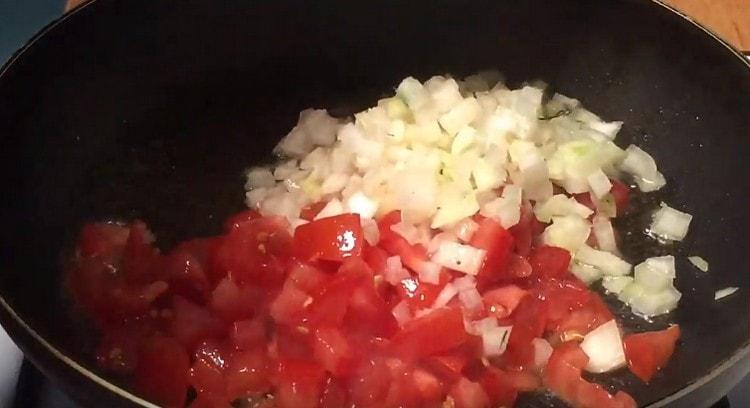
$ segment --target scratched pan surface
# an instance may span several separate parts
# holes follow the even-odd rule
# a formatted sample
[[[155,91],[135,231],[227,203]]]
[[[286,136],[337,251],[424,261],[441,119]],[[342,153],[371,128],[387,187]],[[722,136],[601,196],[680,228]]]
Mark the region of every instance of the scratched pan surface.
[[[635,243],[653,200],[645,203],[622,227],[634,233],[623,243],[630,261],[668,250],[678,251],[678,286],[684,295],[679,310],[651,324],[623,315],[627,330],[654,328],[676,321],[683,328],[683,339],[670,365],[647,387],[625,372],[599,378],[603,383],[628,389],[642,405],[704,406],[716,400],[750,370],[747,354],[750,337],[750,248],[746,233],[750,228],[746,186],[750,168],[750,68],[735,52],[673,12],[651,1],[399,1],[363,2],[334,1],[212,1],[98,0],[50,26],[5,67],[0,78],[0,182],[4,191],[0,206],[0,319],[31,359],[86,406],[133,406],[144,402],[97,376],[89,353],[95,337],[70,313],[60,287],[60,253],[82,222],[105,218],[144,219],[153,227],[164,247],[191,236],[218,232],[221,219],[242,207],[242,169],[269,159],[272,145],[295,124],[297,112],[307,107],[331,107],[346,113],[371,104],[408,74],[423,78],[444,73],[461,76],[492,67],[504,72],[511,85],[541,78],[608,119],[625,121],[620,143],[636,141],[655,156],[670,185],[658,196],[695,215],[689,239],[677,248],[643,248]],[[687,254],[699,254],[711,262],[711,273],[701,275],[684,260]],[[534,407],[563,406],[548,395],[527,395],[519,404]],[[713,302],[714,289],[738,285],[740,292],[722,302]]]

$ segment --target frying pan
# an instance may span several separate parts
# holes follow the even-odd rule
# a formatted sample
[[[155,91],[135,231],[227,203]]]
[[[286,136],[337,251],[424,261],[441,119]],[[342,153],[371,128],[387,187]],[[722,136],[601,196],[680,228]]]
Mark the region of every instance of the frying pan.
[[[49,25],[7,64],[0,75],[0,183],[4,191],[0,206],[0,320],[31,360],[85,406],[136,406],[148,403],[127,391],[120,380],[99,375],[90,355],[96,336],[71,310],[61,287],[61,255],[84,221],[139,218],[149,222],[165,248],[184,238],[219,232],[222,219],[242,207],[242,169],[269,159],[272,146],[295,124],[297,112],[308,107],[328,107],[343,115],[371,105],[408,74],[423,79],[446,72],[458,77],[491,67],[501,70],[512,85],[540,78],[608,119],[625,121],[619,143],[636,142],[654,155],[669,183],[659,197],[694,215],[689,239],[675,248],[627,249],[630,260],[666,250],[677,254],[677,285],[684,295],[675,313],[651,323],[622,314],[627,330],[642,330],[675,322],[681,325],[684,335],[670,364],[646,387],[625,371],[597,378],[601,383],[626,389],[643,405],[705,406],[714,402],[750,370],[750,266],[747,233],[750,227],[746,185],[750,170],[750,66],[740,55],[716,37],[661,4],[650,1],[548,0],[458,2],[448,0],[355,2],[340,0],[297,1],[183,0],[97,0]],[[520,406],[553,407],[563,405],[548,395],[526,395]],[[684,257],[698,254],[711,261],[710,273],[697,272]],[[715,289],[737,285],[739,293],[718,303],[713,298]]]

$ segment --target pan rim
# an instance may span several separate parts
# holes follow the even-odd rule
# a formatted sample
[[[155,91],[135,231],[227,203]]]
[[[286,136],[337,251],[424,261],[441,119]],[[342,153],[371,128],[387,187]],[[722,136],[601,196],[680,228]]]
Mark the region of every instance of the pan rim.
[[[142,407],[153,408],[158,408],[158,406],[113,383],[79,363],[61,351],[42,336],[28,323],[24,320],[6,300],[0,293],[0,313],[11,319],[48,353],[74,371],[101,387],[114,393],[118,396]],[[677,401],[701,387],[709,383],[739,361],[750,355],[750,337],[743,346],[738,349],[726,359],[713,367],[711,371],[677,391],[662,398],[647,407],[661,407]],[[0,68],[0,81],[4,77],[8,70],[35,44],[58,26],[99,0],[86,0],[84,3],[63,14],[46,25],[18,49],[11,56]],[[750,60],[744,54],[713,31],[686,14],[661,0],[644,0],[660,7],[680,17],[689,24],[694,26],[716,41],[742,62],[750,70]],[[746,371],[750,372],[750,366]]]

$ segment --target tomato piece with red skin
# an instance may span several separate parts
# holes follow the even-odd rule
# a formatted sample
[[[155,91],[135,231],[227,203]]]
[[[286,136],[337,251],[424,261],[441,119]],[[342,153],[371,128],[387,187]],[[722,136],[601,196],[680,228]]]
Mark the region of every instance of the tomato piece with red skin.
[[[226,348],[218,342],[209,340],[202,343],[198,346],[194,354],[194,361],[189,373],[189,382],[199,395],[210,395],[214,397],[213,399],[220,399],[226,404],[229,400],[226,390],[226,381],[224,374],[228,361],[229,354]]]
[[[421,392],[416,387],[413,375],[413,369],[398,359],[388,359],[386,362],[390,372],[390,386],[383,406],[397,408],[418,408],[422,406]]]
[[[313,221],[317,214],[327,205],[327,201],[321,201],[314,203],[310,204],[304,207],[300,211],[300,218],[307,221]]]
[[[342,376],[351,370],[353,355],[352,349],[349,342],[339,329],[331,327],[323,327],[315,330],[313,338],[313,344],[314,356],[318,363],[329,372],[337,376]]]
[[[487,314],[495,317],[499,319],[505,318],[513,313],[524,298],[530,294],[527,291],[515,285],[508,285],[486,291],[482,296],[482,298]]]
[[[224,323],[206,309],[191,302],[180,296],[176,295],[172,298],[173,308],[173,317],[170,324],[170,331],[174,337],[180,341],[187,349],[191,349],[202,340],[208,338],[219,338],[223,336],[226,330]]]
[[[437,355],[428,357],[424,359],[423,363],[429,370],[440,378],[440,379],[448,384],[451,384],[461,378],[463,370],[467,364],[466,357],[453,354],[447,354],[445,355]]]
[[[510,407],[514,406],[516,400],[518,395],[518,391],[509,377],[504,371],[493,366],[488,366],[484,371],[480,377],[479,382],[487,394],[490,401],[493,406],[501,406]]]
[[[615,202],[618,217],[628,213],[629,208],[629,202],[630,188],[626,185],[618,180],[614,179],[610,179],[612,186],[610,193],[612,195]]]
[[[511,316],[514,325],[523,325],[528,328],[534,337],[541,337],[543,334],[547,325],[549,312],[548,311],[549,306],[546,302],[532,296],[526,296],[521,301]]]
[[[408,278],[402,281],[395,288],[401,299],[405,300],[413,313],[426,308],[430,308],[444,287],[451,278],[449,274],[445,272],[441,272],[438,285],[421,282],[417,277]]]
[[[442,400],[444,393],[443,385],[438,378],[427,370],[418,367],[414,369],[412,376],[416,390],[421,394],[421,399],[425,406],[438,406]]]
[[[188,388],[188,372],[190,368],[190,359],[184,347],[177,340],[167,337],[156,336],[147,341],[140,354],[134,376],[136,388],[148,398],[166,407],[182,408],[185,404]]]
[[[363,259],[369,266],[372,270],[375,275],[384,275],[386,267],[387,259],[389,255],[385,250],[377,246],[371,246],[367,245],[363,250]]]
[[[383,358],[377,357],[371,357],[362,361],[348,381],[349,387],[350,404],[359,407],[382,407],[388,392],[391,380],[391,376],[390,371]]]
[[[532,367],[534,363],[535,350],[532,341],[535,337],[533,332],[526,325],[522,324],[513,326],[508,342],[506,350],[502,357],[505,365],[517,370]]]
[[[277,372],[274,378],[274,384],[276,388],[275,398],[280,408],[313,408],[317,406],[319,402],[322,390],[325,373],[322,367],[317,364],[308,361],[296,359],[283,359],[277,362]]]
[[[265,217],[254,219],[241,223],[237,227],[220,238],[213,256],[212,269],[212,279],[216,281],[227,275],[239,285],[250,284],[266,287],[279,287],[285,278],[285,270],[291,256],[292,238],[288,231],[288,222],[283,217]]]
[[[552,330],[556,333],[561,334],[565,332],[575,332],[582,335],[585,335],[594,329],[614,318],[612,313],[607,306],[599,296],[592,294],[587,302],[582,306],[573,310],[566,316],[559,321]]]
[[[267,333],[266,322],[262,316],[254,319],[240,320],[233,323],[229,330],[229,337],[234,347],[240,350],[248,350],[265,345],[268,339]]]
[[[211,286],[204,269],[204,265],[199,261],[197,257],[188,250],[178,247],[165,256],[164,263],[170,287],[170,293],[178,294],[195,302],[203,304],[210,298]]]
[[[141,220],[137,220],[130,224],[130,232],[124,250],[121,269],[127,281],[133,283],[142,284],[153,280],[152,269],[151,267],[159,256],[158,250],[151,245],[154,239],[153,235],[146,225]]]
[[[428,260],[426,248],[419,244],[412,245],[402,236],[391,230],[391,226],[398,223],[402,220],[400,211],[396,210],[383,216],[378,222],[380,237],[378,245],[388,253],[393,256],[399,256],[403,265],[415,272],[419,271],[423,263]]]
[[[680,336],[680,329],[678,325],[673,325],[668,328],[660,331],[654,331],[628,335],[624,339],[624,348],[626,357],[630,371],[643,381],[647,383],[651,380],[656,373],[666,365],[674,351],[676,343]]]
[[[281,325],[277,325],[274,331],[271,345],[269,347],[269,356],[273,358],[308,359],[313,355],[312,339],[312,335],[307,328],[300,329],[300,327],[290,327]]]
[[[252,209],[248,209],[235,214],[226,219],[224,223],[224,231],[229,232],[240,227],[240,225],[249,221],[262,217],[260,213],[256,210]]]
[[[395,352],[404,358],[414,360],[457,347],[467,341],[468,335],[465,330],[461,310],[452,308],[440,308],[432,311],[426,315],[407,322],[403,327],[392,339],[392,345]]]
[[[485,258],[477,276],[478,286],[481,288],[493,283],[502,281],[508,278],[506,272],[510,255],[514,245],[514,239],[510,232],[504,228],[496,221],[490,218],[484,218],[479,221],[479,226],[473,235],[469,243],[473,247],[485,250],[486,252]]]
[[[490,408],[490,400],[487,394],[480,384],[470,381],[467,379],[462,377],[453,385],[448,394],[454,401],[456,408]]]
[[[264,300],[264,297],[258,288],[251,286],[238,286],[234,281],[229,278],[224,278],[216,285],[211,294],[211,298],[209,302],[209,309],[227,322],[232,322],[238,320],[246,319],[254,316],[256,311]]]
[[[248,396],[267,392],[271,389],[269,365],[269,361],[263,348],[246,351],[235,351],[229,359],[225,372],[227,393],[231,400]]]
[[[588,362],[588,358],[578,344],[574,342],[566,342],[556,347],[553,352],[544,371],[543,378],[545,385],[559,397],[576,408],[636,408],[634,400],[625,393],[621,391],[614,396],[608,393],[602,386],[585,381],[581,376],[582,370]]]
[[[530,255],[529,260],[532,270],[532,272],[535,276],[551,278],[562,278],[568,271],[571,259],[570,252],[562,248],[544,245],[533,249]]]
[[[348,398],[348,392],[345,386],[345,381],[329,376],[325,383],[320,400],[320,408],[345,408]]]
[[[306,261],[321,260],[340,262],[349,257],[361,255],[364,239],[359,214],[343,214],[341,215],[319,219],[297,227],[294,234],[294,246],[296,254],[299,258]]]
[[[537,219],[529,202],[525,201],[521,208],[521,215],[518,223],[510,228],[509,231],[513,236],[515,245],[514,244],[515,252],[519,255],[525,257],[529,255],[535,239],[544,229],[543,225]]]
[[[125,246],[128,240],[130,229],[126,226],[113,223],[90,223],[84,225],[79,234],[77,249],[82,257],[92,257],[96,256],[105,259],[111,260],[119,257]]]

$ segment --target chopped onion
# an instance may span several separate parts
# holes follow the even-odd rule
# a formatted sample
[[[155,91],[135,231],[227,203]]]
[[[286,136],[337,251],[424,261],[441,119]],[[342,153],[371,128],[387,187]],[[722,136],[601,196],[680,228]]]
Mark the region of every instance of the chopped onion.
[[[591,191],[597,198],[601,198],[608,193],[611,189],[612,185],[609,179],[605,173],[601,169],[597,169],[595,172],[590,174],[587,178],[588,183],[590,187]]]
[[[634,269],[634,279],[647,291],[653,293],[660,292],[669,288],[673,287],[673,282],[675,275],[674,256],[650,257],[638,265]]]
[[[275,179],[272,172],[268,168],[262,167],[254,167],[247,171],[246,175],[247,181],[245,185],[245,190],[250,190],[261,187],[267,188],[275,186]]]
[[[452,242],[446,242],[441,244],[437,251],[432,255],[431,260],[436,263],[442,266],[471,275],[477,275],[486,255],[486,250],[476,248],[471,246]]]
[[[479,335],[484,332],[492,329],[498,327],[498,323],[496,318],[492,316],[471,322],[470,327],[470,333],[474,334]]]
[[[538,220],[547,223],[551,221],[553,217],[558,216],[576,215],[582,218],[588,218],[593,212],[592,210],[577,201],[572,197],[569,197],[563,194],[557,194],[542,202],[538,202],[534,207],[534,212]]]
[[[608,217],[599,215],[596,215],[592,221],[592,231],[596,239],[598,248],[600,250],[616,254],[618,252],[614,229]]]
[[[441,291],[435,299],[433,303],[432,308],[437,309],[445,306],[458,294],[458,290],[456,288],[453,284],[449,282],[449,283],[445,285]]]
[[[580,264],[576,262],[572,262],[570,268],[570,272],[579,279],[588,285],[598,280],[602,277],[602,272],[597,268],[590,265]]]
[[[346,202],[346,207],[349,212],[355,213],[360,215],[360,217],[367,218],[373,218],[377,212],[378,206],[378,202],[370,198],[360,191],[350,195]]]
[[[360,223],[362,227],[363,233],[365,239],[369,244],[373,246],[377,245],[380,239],[380,233],[378,225],[376,221],[372,218],[368,218],[360,217]]]
[[[427,246],[427,253],[431,255],[435,253],[443,243],[448,242],[457,242],[457,238],[454,233],[450,232],[442,232],[435,235],[430,241]]]
[[[476,99],[472,97],[462,100],[449,111],[441,116],[438,121],[441,127],[450,135],[455,135],[463,128],[471,123],[477,116],[480,112],[481,108]]]
[[[601,270],[604,275],[615,276],[622,276],[627,275],[631,272],[632,265],[613,254],[608,252],[593,249],[587,245],[583,244],[578,250],[575,255],[575,259],[580,262],[593,266]]]
[[[626,150],[626,155],[621,164],[621,169],[626,172],[634,176],[637,184],[642,191],[647,192],[655,191],[664,186],[666,182],[662,174],[658,172],[656,164],[653,158],[647,153],[635,145],[630,145]]]
[[[708,272],[709,268],[709,264],[706,260],[699,256],[689,256],[688,259],[695,267],[704,272]]]
[[[420,280],[420,282],[437,285],[440,281],[441,266],[429,261],[421,262],[417,272]]]
[[[560,247],[566,249],[574,254],[586,241],[590,233],[590,223],[585,219],[576,215],[567,215],[569,216],[555,217],[552,218],[552,224],[545,229],[542,236],[543,242],[547,245]]]
[[[405,279],[411,278],[410,277],[409,273],[404,269],[399,256],[393,256],[386,259],[386,267],[384,272],[384,276],[387,282],[395,286]]]
[[[506,350],[512,329],[512,326],[497,326],[499,327],[490,328],[485,330],[481,333],[484,355],[490,357],[502,355]]]
[[[390,226],[391,231],[392,231],[404,238],[409,244],[413,245],[419,242],[420,238],[420,233],[418,228],[414,225],[405,221],[401,221]]]
[[[634,281],[633,277],[627,276],[605,276],[602,280],[602,285],[607,292],[617,295],[622,292],[625,287],[626,287]]]
[[[343,205],[339,200],[334,198],[329,201],[314,218],[316,220],[330,217],[339,215],[345,212]]]
[[[534,348],[534,366],[538,369],[545,367],[553,351],[552,347],[548,341],[542,338],[535,338],[531,341]]]
[[[471,289],[476,288],[476,279],[470,275],[466,275],[459,278],[454,279],[452,282],[455,287],[459,292],[462,291]]]
[[[452,229],[453,232],[458,239],[465,243],[469,242],[476,231],[479,227],[477,223],[470,218],[465,218],[465,219],[456,224]]]
[[[611,371],[624,366],[626,362],[620,331],[615,320],[611,320],[593,330],[585,336],[580,346],[589,359],[585,370],[594,373],[602,373]]]
[[[738,291],[740,289],[737,287],[729,287],[715,291],[714,300],[719,300],[731,295]]]
[[[408,304],[405,300],[401,300],[392,310],[392,314],[400,326],[402,326],[413,318]]]
[[[645,291],[631,299],[629,303],[634,313],[647,317],[652,317],[668,313],[675,309],[682,295],[679,291],[672,287],[666,289],[657,293],[645,293]],[[628,286],[629,287],[639,283],[635,283]]]
[[[483,304],[482,299],[480,294],[475,287],[470,289],[463,290],[458,293],[459,299],[465,311],[476,311],[482,308]]]
[[[649,232],[661,238],[669,240],[681,241],[686,235],[688,231],[689,225],[692,219],[692,215],[674,209],[661,202],[661,208],[655,213],[650,227]]]

